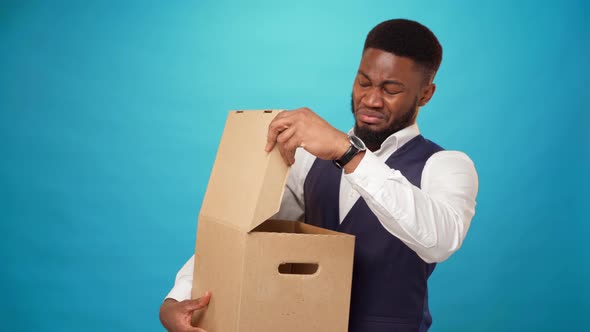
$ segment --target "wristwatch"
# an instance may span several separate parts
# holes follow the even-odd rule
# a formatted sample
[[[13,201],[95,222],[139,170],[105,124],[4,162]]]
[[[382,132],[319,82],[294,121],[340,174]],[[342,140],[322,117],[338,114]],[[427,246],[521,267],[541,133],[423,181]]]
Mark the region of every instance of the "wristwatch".
[[[338,159],[333,161],[334,165],[339,168],[342,169],[346,164],[352,160],[355,155],[362,151],[366,151],[366,147],[363,141],[359,138],[353,135],[349,135],[348,137],[350,144],[350,146],[346,152]]]

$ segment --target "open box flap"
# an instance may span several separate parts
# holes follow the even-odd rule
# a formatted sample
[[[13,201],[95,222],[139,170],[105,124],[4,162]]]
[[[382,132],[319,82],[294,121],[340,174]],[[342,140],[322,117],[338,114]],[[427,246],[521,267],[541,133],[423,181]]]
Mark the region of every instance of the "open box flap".
[[[260,111],[231,111],[228,116],[203,202],[200,214],[204,216],[211,217],[221,222],[248,232],[276,213],[279,209],[288,173],[289,168],[282,159],[277,146],[269,153],[264,151],[267,139],[268,126],[272,120],[280,111]]]

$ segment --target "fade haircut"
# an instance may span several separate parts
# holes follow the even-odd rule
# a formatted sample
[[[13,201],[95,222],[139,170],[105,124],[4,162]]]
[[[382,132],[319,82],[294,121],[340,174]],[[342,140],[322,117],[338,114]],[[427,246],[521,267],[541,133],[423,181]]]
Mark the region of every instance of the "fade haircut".
[[[425,75],[425,81],[430,82],[434,77],[442,61],[442,48],[436,36],[425,26],[415,21],[404,19],[392,19],[381,23],[374,27],[368,34],[364,45],[363,52],[368,48],[373,48],[388,52],[398,56],[407,57],[415,61]]]

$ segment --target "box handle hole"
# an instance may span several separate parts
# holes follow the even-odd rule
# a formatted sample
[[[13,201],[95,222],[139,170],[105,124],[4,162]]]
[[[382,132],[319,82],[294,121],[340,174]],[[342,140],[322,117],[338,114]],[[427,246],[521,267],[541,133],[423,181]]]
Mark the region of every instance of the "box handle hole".
[[[319,266],[317,263],[283,263],[278,266],[278,270],[279,274],[307,275],[311,275],[315,274],[318,270]]]

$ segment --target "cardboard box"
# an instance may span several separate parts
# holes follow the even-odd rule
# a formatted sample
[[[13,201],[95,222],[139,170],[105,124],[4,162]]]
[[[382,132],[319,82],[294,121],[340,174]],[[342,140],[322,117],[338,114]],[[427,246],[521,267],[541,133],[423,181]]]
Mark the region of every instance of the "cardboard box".
[[[193,323],[209,332],[330,332],[347,331],[354,246],[354,236],[327,230],[298,222],[269,220],[279,209],[288,173],[288,168],[276,147],[271,153],[264,152],[269,124],[279,111],[231,111],[228,117],[199,216],[195,256],[195,265],[192,298],[198,298],[207,290],[212,291],[212,298],[207,310],[193,317]]]

